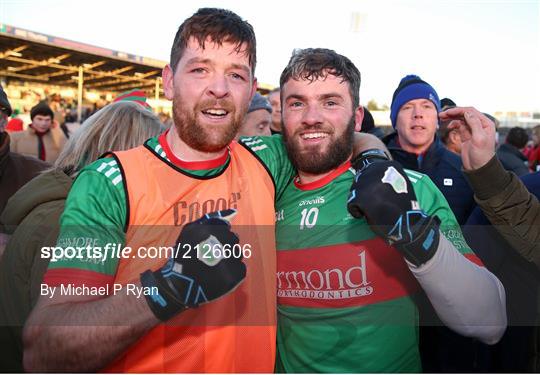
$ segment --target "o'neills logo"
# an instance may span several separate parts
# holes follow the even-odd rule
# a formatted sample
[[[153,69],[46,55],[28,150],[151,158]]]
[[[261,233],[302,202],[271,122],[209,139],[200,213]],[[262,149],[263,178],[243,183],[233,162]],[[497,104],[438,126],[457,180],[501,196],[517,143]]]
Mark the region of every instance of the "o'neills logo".
[[[365,251],[358,253],[358,264],[345,269],[339,268],[316,269],[278,272],[277,279],[278,297],[285,298],[300,298],[326,300],[344,299],[367,296],[373,294],[373,288],[368,281],[367,276]]]
[[[302,206],[316,204],[321,204],[325,202],[325,200],[324,196],[320,196],[318,197],[313,199],[307,200],[303,200],[299,202],[299,206]]]

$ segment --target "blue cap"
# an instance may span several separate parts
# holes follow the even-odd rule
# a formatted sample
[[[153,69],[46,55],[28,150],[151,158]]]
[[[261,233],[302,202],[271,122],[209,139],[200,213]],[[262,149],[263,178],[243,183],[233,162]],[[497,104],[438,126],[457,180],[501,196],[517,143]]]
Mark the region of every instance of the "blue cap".
[[[391,110],[390,116],[392,125],[395,129],[398,112],[403,105],[412,100],[419,99],[427,99],[433,102],[438,114],[441,110],[440,103],[438,95],[434,88],[416,75],[408,75],[402,78],[392,97]]]

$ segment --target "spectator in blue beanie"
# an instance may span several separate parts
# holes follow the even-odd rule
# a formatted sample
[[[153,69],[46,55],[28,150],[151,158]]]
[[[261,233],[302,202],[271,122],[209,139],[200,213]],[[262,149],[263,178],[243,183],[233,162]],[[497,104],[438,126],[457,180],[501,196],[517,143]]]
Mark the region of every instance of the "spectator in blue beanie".
[[[393,95],[391,105],[391,122],[395,131],[382,139],[395,160],[401,163],[403,167],[423,173],[429,176],[444,195],[459,224],[463,225],[476,205],[473,196],[473,192],[463,174],[461,158],[447,149],[436,134],[439,123],[438,114],[441,110],[440,102],[436,89],[416,75],[406,75],[400,82]],[[429,303],[425,303],[421,309],[420,348],[423,371],[428,372],[478,372],[475,358],[477,343],[451,331],[439,321]]]
[[[406,168],[427,174],[441,191],[447,200],[459,223],[464,224],[475,206],[472,191],[461,170],[461,161],[460,156],[448,151],[444,146],[436,134],[439,122],[438,114],[441,110],[439,97],[433,87],[416,75],[407,75],[402,79],[393,95],[391,106],[391,122],[395,132],[390,134],[383,139],[394,159],[398,161]]]

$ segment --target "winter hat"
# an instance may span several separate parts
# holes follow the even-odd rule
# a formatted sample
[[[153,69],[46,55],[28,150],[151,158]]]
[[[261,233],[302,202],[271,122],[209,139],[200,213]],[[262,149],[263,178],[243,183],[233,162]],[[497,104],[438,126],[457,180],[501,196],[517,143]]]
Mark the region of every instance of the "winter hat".
[[[417,75],[408,75],[402,78],[392,97],[391,110],[390,116],[392,125],[395,129],[397,116],[400,109],[403,105],[412,100],[419,99],[427,99],[433,102],[438,114],[441,110],[440,103],[437,93],[433,87],[424,81]]]
[[[41,102],[32,108],[30,114],[31,120],[33,120],[35,116],[39,115],[44,116],[48,116],[52,119],[54,119],[54,114],[53,112],[46,102]]]
[[[141,105],[145,108],[151,111],[152,111],[151,107],[150,106],[146,101],[147,99],[144,92],[142,90],[138,89],[134,89],[122,93],[113,100],[113,102],[126,101],[132,101]]]
[[[12,112],[12,109],[9,102],[7,98],[7,96],[3,89],[1,85],[0,86],[0,111],[3,111],[8,116],[10,116]]]
[[[270,113],[272,113],[272,107],[270,103],[267,98],[261,95],[260,93],[256,92],[252,99],[249,107],[247,113],[249,113],[258,110],[263,109],[267,110]]]

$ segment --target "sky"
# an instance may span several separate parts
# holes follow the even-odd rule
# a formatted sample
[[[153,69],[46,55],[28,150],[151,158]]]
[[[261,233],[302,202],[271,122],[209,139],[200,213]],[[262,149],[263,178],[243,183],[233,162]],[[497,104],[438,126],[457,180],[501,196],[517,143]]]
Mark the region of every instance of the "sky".
[[[201,7],[220,7],[232,10],[253,25],[257,38],[257,77],[260,82],[277,86],[280,74],[295,48],[319,47],[330,48],[350,58],[360,70],[362,77],[360,97],[363,105],[373,98],[377,103],[390,105],[392,95],[401,78],[408,74],[416,74],[433,86],[441,98],[450,97],[459,105],[474,106],[485,112],[506,111],[540,111],[540,0],[290,0],[286,1],[194,0],[92,0],[88,1],[40,0],[0,0],[0,23],[107,48],[167,61],[174,36],[180,23]]]

